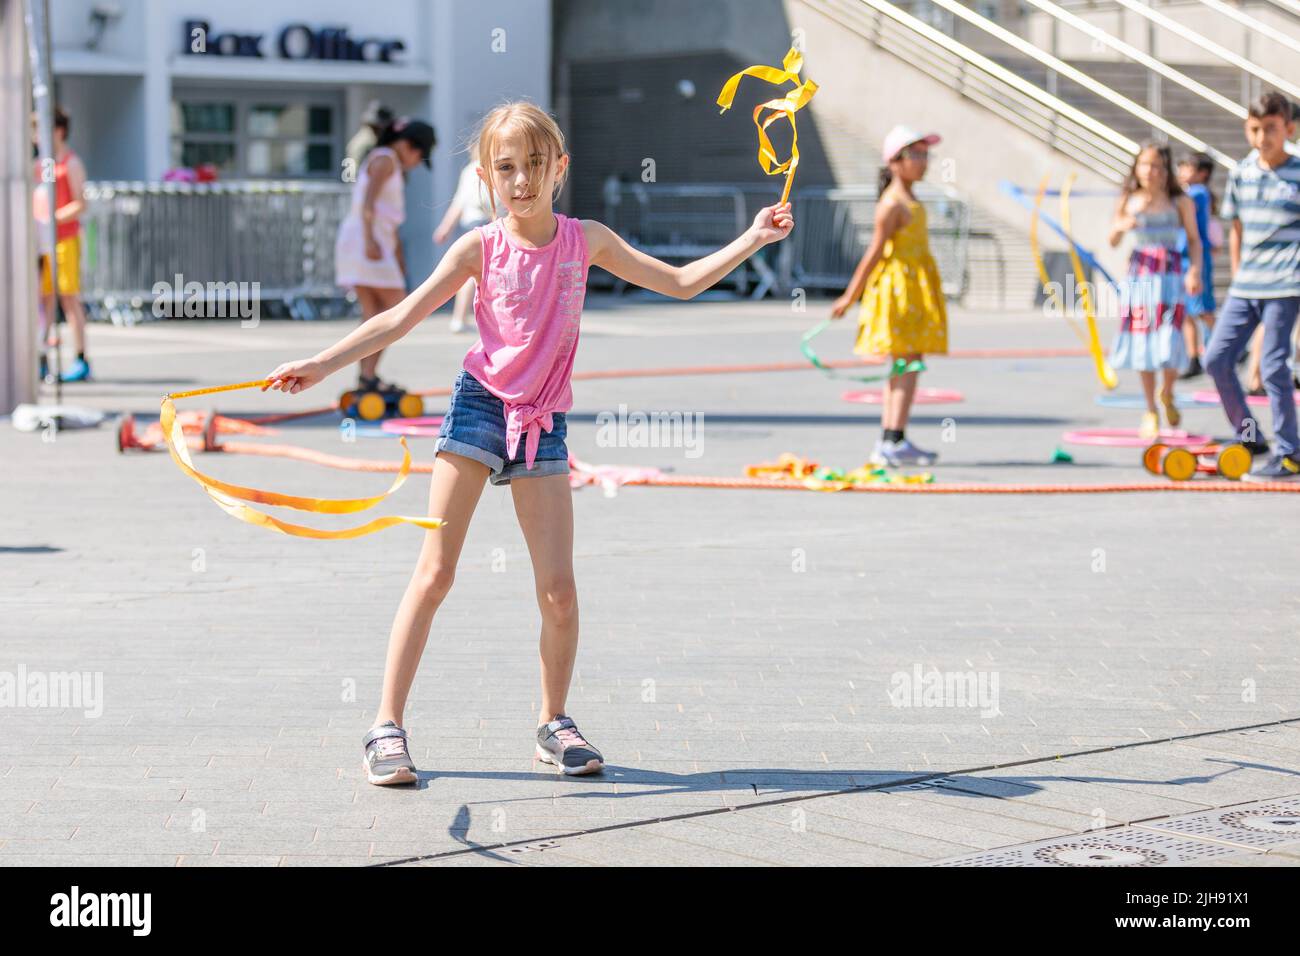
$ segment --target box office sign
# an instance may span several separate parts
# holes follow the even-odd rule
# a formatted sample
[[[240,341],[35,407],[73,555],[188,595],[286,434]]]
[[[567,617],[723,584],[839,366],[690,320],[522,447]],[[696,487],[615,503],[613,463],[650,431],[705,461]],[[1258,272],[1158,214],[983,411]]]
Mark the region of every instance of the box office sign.
[[[282,59],[395,63],[406,47],[401,40],[372,37],[353,38],[346,27],[313,27],[298,21],[284,26],[276,37],[275,48]],[[182,52],[186,55],[200,55],[257,58],[266,58],[265,33],[214,32],[207,20],[189,19],[184,22]]]

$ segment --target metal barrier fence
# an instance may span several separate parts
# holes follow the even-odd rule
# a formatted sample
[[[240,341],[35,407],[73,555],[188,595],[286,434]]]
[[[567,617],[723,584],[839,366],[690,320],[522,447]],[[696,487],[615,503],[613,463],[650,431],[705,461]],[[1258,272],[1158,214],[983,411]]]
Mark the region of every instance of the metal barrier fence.
[[[726,279],[740,295],[749,291],[751,270],[756,280],[751,295],[759,299],[771,291],[787,292],[795,288],[843,291],[871,240],[877,197],[876,187],[860,186],[796,188],[792,193],[797,225],[788,242],[765,249]],[[747,228],[758,208],[776,200],[772,191],[703,184],[680,185],[611,183],[605,194],[605,223],[636,248],[669,261],[698,258],[727,244]],[[939,268],[946,296],[960,298],[968,287],[970,206],[944,188],[918,183],[915,194],[926,206],[931,249]],[[625,284],[614,281],[613,288],[620,292]]]
[[[749,225],[745,191],[738,187],[712,184],[673,185],[610,182],[604,190],[605,224],[639,250],[668,261],[695,259],[711,253],[733,241]],[[751,261],[734,270],[724,281],[732,285],[742,296],[749,290],[752,272],[757,272],[760,298],[775,281],[775,273],[764,262]],[[609,283],[617,293],[623,291],[627,284],[615,276]]]
[[[200,315],[224,314],[232,293],[246,297],[248,288],[256,288],[258,315],[314,318],[322,311],[338,311],[345,305],[343,292],[334,285],[333,248],[338,228],[348,209],[351,189],[347,184],[301,182],[233,181],[209,183],[90,182],[85,189],[82,289],[91,316],[123,325],[154,317],[155,301],[165,313],[185,315],[184,302],[202,296]]]
[[[163,314],[211,316],[228,314],[231,296],[246,296],[256,282],[258,316],[306,318],[346,313],[351,307],[334,283],[333,248],[338,228],[348,209],[350,186],[332,183],[235,181],[203,184],[123,182],[92,182],[86,188],[82,289],[91,317],[125,325],[154,317],[156,303]],[[875,187],[797,188],[792,197],[799,223],[789,241],[765,248],[723,280],[739,294],[756,297],[797,289],[842,291],[870,240],[876,203]],[[758,208],[776,200],[772,191],[713,184],[610,184],[605,193],[605,222],[638,249],[672,262],[699,258],[731,242],[747,228]],[[970,211],[966,203],[942,188],[918,183],[917,194],[927,208],[931,246],[948,296],[958,298],[967,290]],[[625,284],[609,276],[605,281],[620,292]],[[601,274],[593,274],[593,285],[601,285]]]
[[[781,277],[785,287],[843,291],[871,240],[877,203],[877,188],[863,186],[797,189],[794,199],[797,226],[789,240],[789,271]],[[970,230],[970,211],[968,205],[940,188],[918,183],[914,193],[926,208],[930,248],[939,269],[944,293],[950,298],[961,298],[967,287],[968,245]]]

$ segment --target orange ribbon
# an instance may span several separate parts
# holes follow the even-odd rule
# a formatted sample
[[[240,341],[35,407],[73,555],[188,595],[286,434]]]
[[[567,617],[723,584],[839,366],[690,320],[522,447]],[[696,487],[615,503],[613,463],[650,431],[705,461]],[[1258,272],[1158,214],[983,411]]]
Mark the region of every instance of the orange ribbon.
[[[742,76],[752,76],[777,86],[788,81],[796,84],[781,98],[767,101],[755,107],[753,116],[759,138],[758,160],[766,175],[786,174],[786,180],[780,203],[786,203],[799,160],[795,113],[806,105],[819,88],[812,80],[801,80],[799,76],[803,66],[803,55],[793,47],[786,54],[781,68],[761,65],[751,66],[729,77],[716,100],[723,113],[731,107]],[[783,116],[788,119],[792,130],[791,156],[783,162],[778,160],[766,130],[776,120]],[[760,115],[766,110],[775,111],[760,123]]]
[[[163,398],[160,413],[160,424],[164,441],[178,467],[199,484],[216,504],[233,517],[250,524],[292,536],[329,540],[355,538],[401,524],[410,524],[430,530],[442,527],[445,522],[439,517],[385,516],[352,528],[328,530],[288,523],[241,503],[247,501],[323,514],[343,514],[356,513],[374,507],[399,489],[410,473],[411,456],[404,437],[399,439],[404,451],[403,462],[390,488],[381,495],[352,499],[323,499],[282,494],[223,482],[197,470],[190,457],[182,426],[176,415],[174,400],[198,395],[263,386],[270,382],[261,380],[170,394]]]

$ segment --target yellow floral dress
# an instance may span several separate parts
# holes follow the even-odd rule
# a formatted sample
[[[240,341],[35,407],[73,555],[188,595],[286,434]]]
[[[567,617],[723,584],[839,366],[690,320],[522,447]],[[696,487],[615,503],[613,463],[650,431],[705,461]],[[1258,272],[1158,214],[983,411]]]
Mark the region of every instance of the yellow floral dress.
[[[937,265],[929,249],[925,209],[917,200],[907,202],[912,218],[886,242],[882,256],[868,280],[863,294],[855,354],[904,355],[914,353],[945,353],[947,349],[947,322],[946,307]]]

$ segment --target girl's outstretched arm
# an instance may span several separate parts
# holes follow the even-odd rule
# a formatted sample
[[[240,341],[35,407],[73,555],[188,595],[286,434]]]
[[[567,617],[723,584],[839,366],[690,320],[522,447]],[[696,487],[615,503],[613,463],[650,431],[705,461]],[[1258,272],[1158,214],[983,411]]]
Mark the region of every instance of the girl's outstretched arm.
[[[582,224],[588,245],[590,262],[632,284],[679,299],[690,299],[714,285],[763,246],[787,237],[793,227],[790,203],[761,208],[749,229],[726,247],[683,266],[673,266],[634,248],[606,226],[593,220],[584,220]]]
[[[468,279],[477,279],[481,270],[481,238],[476,230],[456,240],[430,276],[416,289],[395,306],[370,318],[338,342],[311,358],[282,364],[267,376],[269,388],[296,393],[316,384],[334,372],[394,343],[455,295]]]
[[[846,290],[832,305],[831,314],[834,319],[843,316],[852,303],[860,299],[868,278],[883,254],[884,245],[901,226],[904,209],[900,203],[892,201],[877,203],[872,239],[868,248],[857,266]]]

